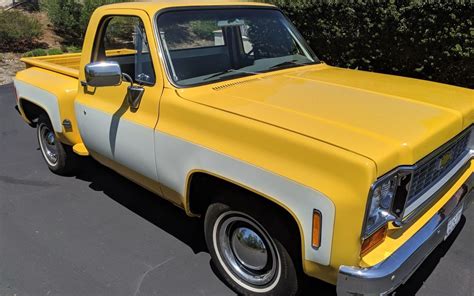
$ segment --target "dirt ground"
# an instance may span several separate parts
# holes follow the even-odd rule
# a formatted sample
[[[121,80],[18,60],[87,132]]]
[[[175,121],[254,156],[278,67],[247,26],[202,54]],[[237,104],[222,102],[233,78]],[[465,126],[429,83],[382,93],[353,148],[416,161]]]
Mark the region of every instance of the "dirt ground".
[[[53,30],[53,27],[46,14],[47,13],[41,12],[34,12],[36,13],[31,13],[32,16],[39,20],[43,27],[43,33],[42,37],[38,41],[44,45],[48,48],[60,48],[62,40],[61,37],[57,36]]]
[[[0,53],[0,85],[11,83],[13,78],[16,73],[21,70],[25,67],[23,63],[19,60],[22,54],[16,53]]]
[[[19,60],[24,53],[0,52],[0,85],[11,83],[13,78],[17,72],[21,70],[25,67],[23,63]],[[43,26],[43,33],[42,37],[38,40],[38,44],[45,48],[61,48],[61,38],[56,35],[52,29],[52,26],[47,17],[45,13],[41,12],[33,12],[35,13],[24,12],[30,15],[34,18],[38,19]]]

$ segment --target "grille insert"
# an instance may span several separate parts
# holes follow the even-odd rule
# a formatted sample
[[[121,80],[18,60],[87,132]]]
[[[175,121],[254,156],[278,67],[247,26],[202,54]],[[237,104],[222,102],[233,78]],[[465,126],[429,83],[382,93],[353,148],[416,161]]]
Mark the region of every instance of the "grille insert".
[[[408,197],[407,204],[410,204],[430,188],[454,167],[466,153],[470,135],[470,131],[464,133],[445,145],[446,147],[441,148],[439,152],[435,152],[434,156],[428,156],[428,161],[422,160],[420,165],[418,165],[413,174],[411,189]]]

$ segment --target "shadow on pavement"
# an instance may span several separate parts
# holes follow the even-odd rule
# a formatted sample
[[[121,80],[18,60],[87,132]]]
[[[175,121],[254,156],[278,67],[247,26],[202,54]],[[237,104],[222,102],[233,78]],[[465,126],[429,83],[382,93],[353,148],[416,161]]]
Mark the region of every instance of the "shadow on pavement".
[[[90,158],[83,158],[78,172],[75,177],[86,182],[90,182],[89,187],[94,190],[102,192],[115,201],[186,244],[191,247],[194,253],[196,254],[207,250],[204,239],[203,228],[201,219],[191,218],[186,215],[185,212],[174,205],[132,182]]]
[[[89,187],[94,190],[102,192],[116,202],[178,239],[190,247],[195,254],[202,252],[208,252],[204,238],[202,219],[188,217],[185,212],[159,197],[89,158],[84,158],[77,174],[76,178],[90,183]],[[464,216],[459,225],[448,239],[434,250],[407,282],[395,291],[391,295],[415,295],[449,249],[464,226],[466,220]],[[334,286],[313,278],[305,277],[303,284],[303,295],[336,295],[336,290]],[[222,280],[212,262],[210,262],[211,270]]]

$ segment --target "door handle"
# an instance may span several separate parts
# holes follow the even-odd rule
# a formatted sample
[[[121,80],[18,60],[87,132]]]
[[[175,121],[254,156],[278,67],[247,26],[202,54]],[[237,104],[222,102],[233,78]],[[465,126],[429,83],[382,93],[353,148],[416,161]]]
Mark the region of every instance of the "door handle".
[[[145,90],[142,86],[132,85],[127,88],[127,101],[132,111],[136,111],[139,107]]]

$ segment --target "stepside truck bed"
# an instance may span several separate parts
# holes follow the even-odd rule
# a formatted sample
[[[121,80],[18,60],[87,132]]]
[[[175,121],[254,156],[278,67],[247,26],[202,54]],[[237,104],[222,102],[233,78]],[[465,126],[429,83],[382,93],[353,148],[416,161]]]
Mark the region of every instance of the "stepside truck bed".
[[[34,57],[21,59],[26,65],[27,69],[19,72],[15,77],[14,82],[17,93],[19,111],[27,122],[34,123],[39,107],[47,113],[53,128],[60,141],[70,145],[81,142],[75,118],[74,100],[77,94],[80,62],[81,56],[80,52],[72,54],[68,54]]]
[[[35,67],[42,68],[48,70],[66,75],[71,77],[78,78],[79,74],[79,68],[81,56],[81,53],[71,53],[73,54],[68,54],[45,56],[22,58],[21,61],[25,63],[27,68],[31,67]]]

